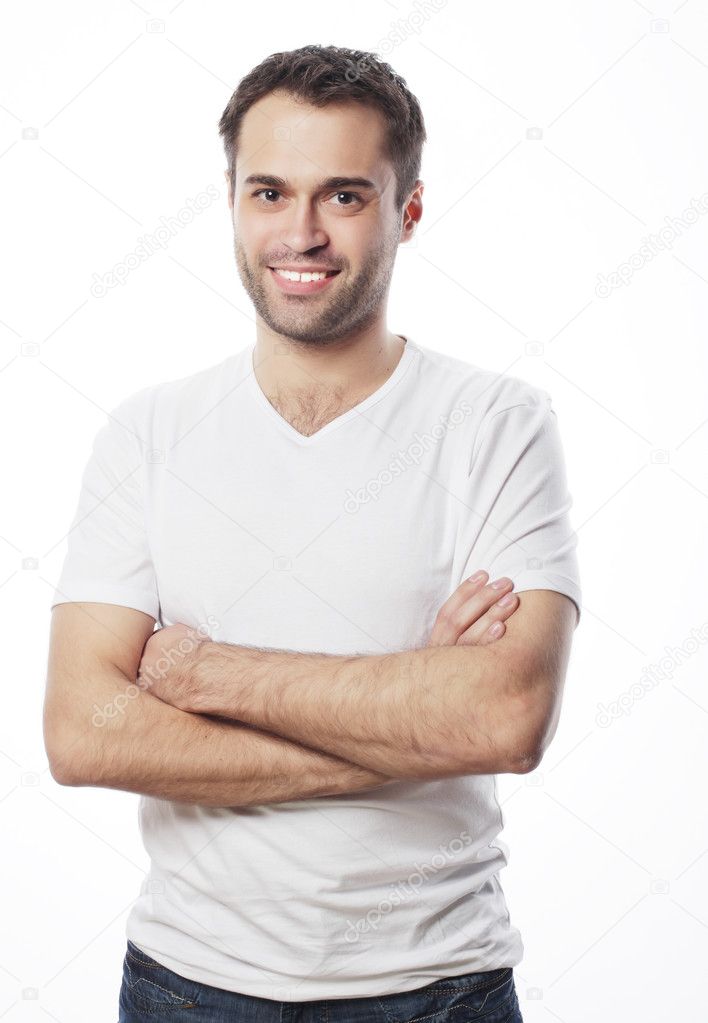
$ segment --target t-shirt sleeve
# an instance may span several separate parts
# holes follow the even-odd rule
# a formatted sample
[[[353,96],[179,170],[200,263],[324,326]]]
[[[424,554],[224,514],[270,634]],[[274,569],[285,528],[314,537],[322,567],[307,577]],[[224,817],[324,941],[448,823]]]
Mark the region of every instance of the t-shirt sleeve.
[[[145,526],[143,477],[145,444],[136,427],[135,418],[130,411],[135,403],[127,399],[112,412],[95,437],[91,454],[83,472],[78,505],[67,538],[67,551],[50,606],[66,602],[92,602],[111,603],[133,608],[159,618],[158,589]]]
[[[556,415],[545,391],[538,402],[518,404],[495,413],[482,423],[475,445],[465,489],[464,525],[460,533],[464,559],[460,581],[480,569],[487,570],[491,582],[502,575],[513,579],[515,592],[533,589],[551,589],[567,595],[576,605],[579,624],[582,599],[577,550],[577,534],[573,531],[569,515],[572,499],[568,491],[565,460]]]

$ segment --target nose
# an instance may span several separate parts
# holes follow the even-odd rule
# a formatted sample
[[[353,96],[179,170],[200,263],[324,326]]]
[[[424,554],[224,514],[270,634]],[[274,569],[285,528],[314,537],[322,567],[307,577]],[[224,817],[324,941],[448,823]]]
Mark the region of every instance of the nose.
[[[327,244],[329,238],[319,219],[317,210],[313,208],[309,201],[305,199],[295,203],[289,212],[287,222],[284,226],[281,235],[281,241],[291,249],[300,252],[304,252],[316,247],[320,247]]]

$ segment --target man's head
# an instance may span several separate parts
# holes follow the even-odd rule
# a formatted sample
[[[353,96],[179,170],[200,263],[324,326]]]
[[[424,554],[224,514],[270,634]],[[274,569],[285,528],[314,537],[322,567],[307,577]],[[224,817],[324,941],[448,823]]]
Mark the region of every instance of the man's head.
[[[297,50],[272,55],[241,80],[219,122],[228,162],[229,204],[233,214],[236,259],[242,281],[261,319],[276,333],[308,345],[323,345],[355,335],[383,317],[398,244],[410,238],[421,215],[423,183],[418,178],[425,132],[420,106],[399,76],[369,53],[337,47],[307,46]],[[337,271],[322,283],[293,283],[271,268]]]

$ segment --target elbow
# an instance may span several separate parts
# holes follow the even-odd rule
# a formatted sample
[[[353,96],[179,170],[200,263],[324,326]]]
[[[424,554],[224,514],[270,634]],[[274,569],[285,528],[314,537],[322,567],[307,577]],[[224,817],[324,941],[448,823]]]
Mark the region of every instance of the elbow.
[[[401,780],[434,780],[476,774],[529,773],[537,768],[543,757],[544,743],[539,741],[538,734],[531,734],[530,719],[526,714],[505,714],[503,727],[499,730],[489,729],[482,734],[476,729],[466,730],[465,734],[452,737],[451,729],[448,743],[441,743],[435,748],[429,746],[424,749],[417,745],[407,770],[400,769],[396,771],[396,777]],[[523,732],[519,727],[519,721],[524,723]]]
[[[63,765],[56,766],[54,762],[50,760],[50,773],[53,779],[58,785],[76,787],[82,783],[75,774],[67,771]]]
[[[527,730],[521,735],[515,728],[511,735],[509,729],[505,728],[501,734],[477,741],[471,746],[469,742],[458,754],[446,775],[485,774],[527,774],[535,770],[542,760],[544,749],[536,740],[536,736],[530,736]]]
[[[51,726],[45,721],[44,730],[44,742],[50,773],[54,781],[59,785],[73,787],[90,784],[87,759],[81,737],[67,733]]]
[[[548,706],[548,701],[536,695],[526,699],[507,720],[515,722],[515,726],[510,727],[506,742],[508,773],[528,774],[538,768],[557,728],[560,705]],[[551,692],[551,686],[543,685],[543,693]]]
[[[507,749],[507,772],[517,774],[527,774],[537,769],[543,759],[546,743],[540,736],[538,732],[530,733],[528,729],[520,735],[516,734],[512,747]]]
[[[53,752],[48,754],[49,771],[53,779],[58,785],[75,787],[84,784],[78,770],[75,760],[70,756],[61,753]]]
[[[47,755],[50,773],[53,779],[58,785],[76,787],[89,783],[85,765],[77,746],[68,743],[63,748],[47,747]]]
[[[507,773],[522,774],[528,774],[536,770],[543,758],[543,753],[539,750],[535,748],[530,748],[524,752],[517,753],[510,761],[506,769]]]

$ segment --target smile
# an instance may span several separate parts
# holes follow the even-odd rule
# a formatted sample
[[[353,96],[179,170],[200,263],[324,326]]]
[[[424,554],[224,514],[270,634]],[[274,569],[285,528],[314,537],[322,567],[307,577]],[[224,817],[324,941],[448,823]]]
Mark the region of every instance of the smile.
[[[296,281],[300,281],[321,280],[328,276],[332,276],[339,271],[308,272],[298,273],[299,272],[277,268],[271,268],[280,276],[282,276],[289,280]]]
[[[280,290],[292,294],[307,294],[325,289],[329,284],[341,271],[336,270],[326,271],[308,271],[300,273],[295,271],[277,268],[268,267],[269,272]]]

